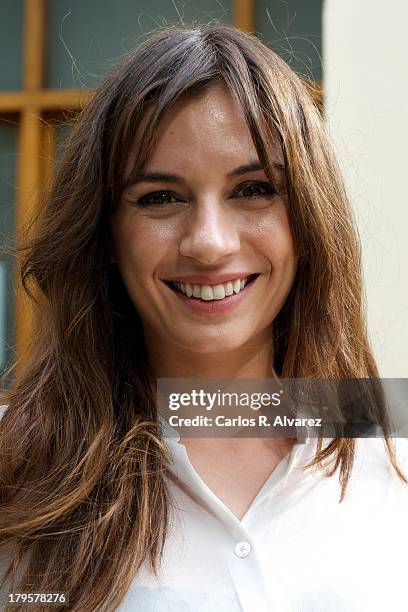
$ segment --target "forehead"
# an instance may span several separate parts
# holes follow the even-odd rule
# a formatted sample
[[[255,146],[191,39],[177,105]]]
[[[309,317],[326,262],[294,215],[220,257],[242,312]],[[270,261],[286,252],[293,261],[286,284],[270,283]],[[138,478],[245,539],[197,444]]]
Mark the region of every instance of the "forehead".
[[[181,160],[187,159],[204,163],[203,153],[231,160],[257,160],[258,156],[242,107],[225,86],[218,84],[198,93],[185,95],[177,101],[161,120],[155,131],[148,162],[154,163],[154,159]],[[138,144],[154,108],[153,104],[149,105],[137,130],[127,165],[129,170],[134,164]],[[269,148],[274,152],[274,158],[283,163],[283,157],[277,132],[269,141]]]

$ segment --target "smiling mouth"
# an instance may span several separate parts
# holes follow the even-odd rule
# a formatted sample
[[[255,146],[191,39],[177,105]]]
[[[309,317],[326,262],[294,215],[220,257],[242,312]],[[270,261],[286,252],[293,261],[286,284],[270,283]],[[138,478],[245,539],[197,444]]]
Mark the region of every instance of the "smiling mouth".
[[[214,285],[205,285],[185,283],[174,281],[164,281],[172,290],[183,295],[185,297],[201,301],[217,301],[233,295],[237,295],[254,282],[259,275],[259,273],[255,273],[244,278],[235,279],[235,280],[220,284]]]

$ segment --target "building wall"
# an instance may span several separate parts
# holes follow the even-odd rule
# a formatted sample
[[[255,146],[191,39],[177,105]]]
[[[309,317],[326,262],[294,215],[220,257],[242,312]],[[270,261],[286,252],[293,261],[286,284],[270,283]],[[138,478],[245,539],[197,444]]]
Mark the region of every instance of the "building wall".
[[[382,375],[386,377],[408,377],[408,204],[407,189],[408,97],[406,27],[408,19],[408,3],[404,0],[389,0],[385,8],[384,4],[374,0],[326,0],[323,17],[323,53],[326,121],[341,162],[356,214],[362,242],[367,298],[369,330]]]

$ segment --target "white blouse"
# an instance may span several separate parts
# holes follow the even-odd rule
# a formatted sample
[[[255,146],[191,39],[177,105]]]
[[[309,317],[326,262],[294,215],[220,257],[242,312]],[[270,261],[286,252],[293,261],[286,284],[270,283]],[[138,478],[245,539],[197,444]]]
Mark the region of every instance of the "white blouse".
[[[159,578],[154,578],[145,566],[133,582],[118,610],[122,612],[317,612],[406,612],[408,608],[406,577],[408,545],[408,486],[400,481],[390,464],[381,438],[361,438],[357,440],[356,456],[345,499],[339,504],[340,487],[337,472],[331,477],[325,477],[321,469],[299,469],[315,452],[316,440],[312,438],[296,444],[288,455],[277,465],[256,496],[242,520],[238,519],[206,485],[190,463],[186,449],[165,426],[164,435],[172,458],[168,481],[174,505]],[[408,477],[408,440],[395,439],[398,464]]]
[[[299,466],[314,455],[317,440],[313,438],[297,443],[286,457],[279,463],[256,496],[242,520],[238,519],[205,484],[189,461],[186,448],[174,438],[165,438],[171,454],[170,490],[176,507],[172,514],[171,526],[159,579],[154,578],[144,569],[136,579],[119,608],[120,612],[364,612],[407,612],[406,572],[408,547],[408,486],[399,480],[388,459],[382,438],[358,438],[356,456],[345,499],[339,504],[340,488],[337,471],[332,477],[325,477],[320,469],[299,470]],[[408,441],[397,438],[397,456],[401,469],[408,475]]]

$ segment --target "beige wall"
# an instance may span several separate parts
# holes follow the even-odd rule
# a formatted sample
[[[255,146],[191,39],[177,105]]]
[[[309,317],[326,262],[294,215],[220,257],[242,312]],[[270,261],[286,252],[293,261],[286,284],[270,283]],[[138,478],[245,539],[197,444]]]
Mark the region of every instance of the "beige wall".
[[[324,81],[326,108],[325,117],[340,160],[355,210],[362,241],[368,310],[369,330],[382,377],[408,377],[408,137],[408,2],[404,0],[389,0],[385,3],[374,0],[326,0],[323,17],[323,58],[325,69]]]

